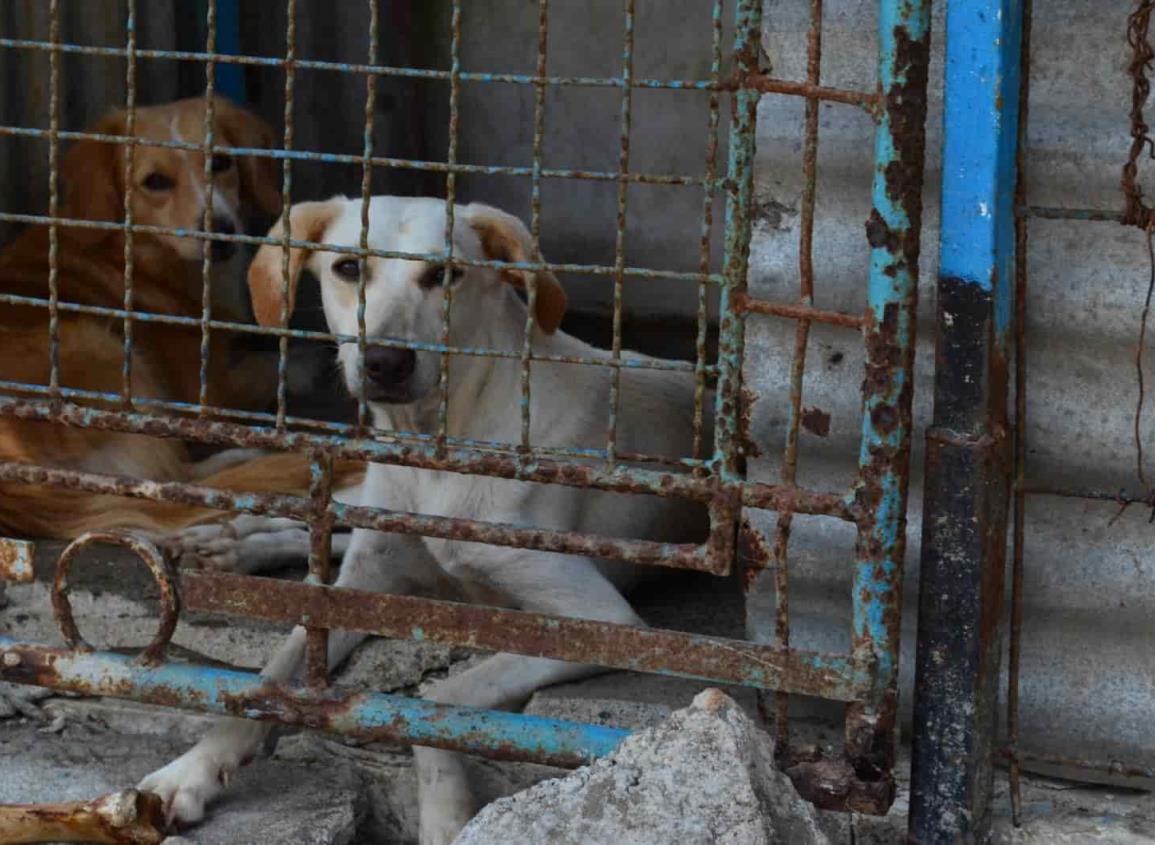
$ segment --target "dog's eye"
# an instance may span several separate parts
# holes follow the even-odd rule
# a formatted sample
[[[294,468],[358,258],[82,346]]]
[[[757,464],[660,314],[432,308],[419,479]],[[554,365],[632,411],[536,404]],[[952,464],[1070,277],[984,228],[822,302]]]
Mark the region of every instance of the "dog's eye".
[[[171,190],[175,185],[174,180],[164,174],[157,172],[153,172],[144,178],[141,184],[146,189],[152,191],[164,191]]]
[[[214,154],[211,159],[211,170],[214,174],[224,172],[232,168],[234,161],[231,156],[224,154]]]
[[[419,278],[418,283],[421,288],[428,290],[442,285],[444,281],[445,269],[443,266],[432,266],[427,269],[423,275]],[[453,267],[451,274],[451,283],[456,283],[463,277],[465,272],[464,268],[458,267]]]
[[[360,277],[360,262],[356,259],[348,258],[336,262],[332,268],[335,275],[344,280],[351,282],[356,282]]]

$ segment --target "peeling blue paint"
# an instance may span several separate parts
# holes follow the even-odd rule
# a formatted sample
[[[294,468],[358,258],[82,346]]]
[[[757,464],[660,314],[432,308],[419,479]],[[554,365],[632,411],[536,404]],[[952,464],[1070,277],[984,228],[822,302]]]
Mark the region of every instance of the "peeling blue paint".
[[[300,723],[343,734],[371,736],[501,756],[532,757],[579,764],[609,754],[630,732],[623,729],[469,707],[444,705],[403,696],[332,690],[319,694],[305,688],[273,686],[256,673],[171,663],[148,668],[129,656],[105,652],[71,652],[0,636],[0,651],[11,650],[23,655],[40,650],[47,656],[54,687],[88,694],[166,703],[179,700],[184,707],[206,713],[288,721]],[[0,678],[19,683],[28,660],[21,660],[17,666],[0,665]]]

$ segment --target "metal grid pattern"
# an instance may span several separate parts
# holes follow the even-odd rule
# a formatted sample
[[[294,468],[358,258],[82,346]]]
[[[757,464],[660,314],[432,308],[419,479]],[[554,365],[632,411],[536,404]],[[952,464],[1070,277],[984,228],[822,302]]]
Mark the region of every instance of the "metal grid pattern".
[[[124,49],[60,43],[58,0],[51,0],[49,40],[1,38],[0,48],[47,52],[51,59],[49,127],[0,126],[0,134],[48,139],[51,175],[48,215],[0,213],[2,221],[49,227],[49,297],[0,294],[0,302],[48,309],[52,354],[49,384],[3,383],[0,412],[4,417],[226,445],[301,451],[310,455],[311,482],[308,496],[226,492],[196,484],[167,483],[0,461],[0,480],[300,519],[310,525],[309,583],[302,585],[244,576],[182,572],[178,588],[148,542],[123,541],[146,559],[169,597],[157,639],[136,662],[88,650],[71,620],[67,597],[69,562],[82,547],[110,536],[82,537],[61,556],[53,605],[71,651],[0,639],[0,678],[503,756],[575,764],[610,750],[623,733],[600,728],[330,689],[325,658],[328,629],[334,627],[650,671],[848,702],[844,759],[800,762],[794,770],[803,792],[826,807],[884,813],[891,803],[900,590],[903,564],[929,33],[927,0],[881,0],[879,7],[879,84],[876,92],[833,89],[821,85],[822,2],[812,0],[806,80],[778,80],[759,70],[761,2],[736,0],[733,52],[723,50],[723,0],[713,2],[709,79],[641,79],[634,74],[635,0],[624,0],[622,74],[612,77],[560,77],[547,75],[548,1],[538,0],[538,55],[534,75],[473,73],[461,66],[463,3],[452,0],[449,70],[428,70],[378,65],[378,0],[368,0],[371,22],[365,64],[304,60],[295,53],[296,3],[290,0],[283,58],[218,53],[218,3],[208,0],[205,52],[150,51],[136,45],[135,2],[129,2]],[[519,352],[449,346],[449,294],[445,298],[441,344],[366,337],[364,280],[360,285],[357,336],[248,325],[216,318],[209,297],[209,246],[216,241],[283,247],[284,317],[288,313],[289,247],[430,262],[445,267],[477,266],[609,276],[613,281],[613,334],[609,359],[568,359],[536,354],[529,338]],[[331,532],[340,525],[726,573],[736,563],[735,543],[746,507],[780,513],[772,549],[741,562],[751,568],[775,566],[779,596],[776,645],[328,588]],[[282,165],[282,206],[291,207],[294,163],[355,164],[362,168],[362,236],[357,248],[299,240],[288,221],[282,238],[219,234],[203,231],[146,226],[132,220],[132,181],[128,179],[123,223],[61,218],[56,202],[60,144],[85,138],[125,145],[128,173],[135,149],[151,145],[202,153],[210,186],[212,153],[273,159]],[[347,505],[332,501],[333,463],[343,458],[701,502],[710,512],[710,536],[701,544],[668,544]],[[547,179],[588,179],[618,185],[614,262],[607,265],[477,261],[452,253],[453,207],[459,174],[526,177],[532,189],[531,232],[536,242],[541,229],[541,183]],[[293,417],[286,410],[286,360],[291,338],[411,348],[440,354],[440,403],[436,432],[372,431],[363,392],[356,423],[343,424]],[[865,229],[872,251],[864,315],[833,313],[813,307],[812,263],[819,105],[823,101],[867,109],[877,120],[872,212]],[[137,62],[143,58],[203,62],[210,105],[220,66],[265,66],[284,69],[284,132],[279,149],[226,146],[214,139],[209,105],[203,144],[147,141],[133,136]],[[746,293],[758,100],[766,94],[806,98],[801,284],[797,303],[758,301]],[[848,491],[813,491],[795,485],[803,371],[810,324],[816,321],[862,330],[867,352],[859,478]],[[828,515],[857,525],[851,653],[811,653],[790,648],[786,549],[794,513]],[[306,685],[271,689],[254,676],[163,663],[164,648],[181,608],[304,624],[309,632]],[[798,320],[790,396],[791,420],[780,484],[745,480],[742,373],[745,322],[754,314]],[[610,368],[611,387],[603,449],[545,448],[530,441],[529,372],[543,360]],[[620,451],[616,437],[623,367],[683,370],[695,380],[694,447],[691,455],[636,455]],[[368,243],[370,174],[377,168],[406,168],[444,174],[448,213],[445,251],[425,255],[370,249]],[[709,103],[704,176],[634,172],[630,166],[631,101],[641,88],[706,93]],[[545,168],[543,161],[546,92],[561,85],[620,89],[620,152],[616,171]],[[670,185],[703,192],[698,271],[676,272],[633,266],[626,261],[625,234],[629,187],[636,184]],[[447,433],[449,358],[457,354],[518,360],[522,369],[521,437],[518,443],[476,442]],[[458,162],[458,105],[463,81],[525,85],[534,90],[533,161],[529,166],[482,166]],[[376,155],[372,141],[376,81],[384,75],[449,83],[449,145],[444,163]],[[622,355],[623,288],[629,280],[669,278],[699,287],[695,362],[638,361]],[[365,148],[360,156],[294,150],[294,74],[311,68],[365,76]],[[134,307],[133,233],[168,234],[203,242],[203,297],[200,315],[151,314]],[[209,338],[224,330],[276,337],[280,349],[276,413],[251,413],[208,403]],[[128,131],[117,136],[66,131],[59,126],[60,56],[70,52],[126,60]],[[173,402],[132,395],[133,325],[151,322],[194,327],[202,334],[200,388],[197,402]],[[125,233],[125,297],[120,309],[62,301],[58,288],[58,232],[64,226]],[[102,394],[60,384],[60,315],[72,313],[112,318],[124,325],[122,390]],[[714,199],[725,201],[724,254],[720,272],[711,268]],[[715,289],[720,301],[718,356],[707,358],[707,302]],[[719,161],[723,104],[731,106],[725,174]],[[28,577],[22,547],[11,545],[9,577]],[[714,443],[706,442],[705,419],[715,417]],[[535,285],[530,284],[527,327],[532,327]],[[716,382],[714,408],[706,409],[710,381]]]

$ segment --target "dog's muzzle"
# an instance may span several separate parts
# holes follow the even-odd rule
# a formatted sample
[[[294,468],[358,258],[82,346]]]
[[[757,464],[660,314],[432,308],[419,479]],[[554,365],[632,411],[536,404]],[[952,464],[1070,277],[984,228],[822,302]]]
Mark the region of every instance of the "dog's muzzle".
[[[412,383],[417,361],[415,350],[411,349],[387,347],[369,347],[365,353],[363,369],[367,400],[391,403],[404,403],[412,400]]]

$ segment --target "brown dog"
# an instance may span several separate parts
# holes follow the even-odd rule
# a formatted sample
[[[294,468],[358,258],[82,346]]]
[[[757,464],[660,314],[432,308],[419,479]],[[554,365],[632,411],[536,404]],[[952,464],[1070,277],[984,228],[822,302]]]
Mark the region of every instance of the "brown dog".
[[[164,481],[197,481],[227,489],[297,491],[307,486],[307,467],[300,456],[223,455],[195,464],[181,441],[0,418],[0,459]],[[0,485],[0,533],[69,538],[88,530],[115,528],[143,530],[159,537],[217,515],[200,509],[18,484]],[[208,194],[204,156],[200,151],[137,145],[133,162],[132,219],[139,225],[203,231]],[[135,311],[190,317],[202,315],[203,239],[135,231],[132,240],[133,306]],[[135,320],[132,327],[131,386],[133,397],[195,403],[200,395],[200,327]],[[125,234],[122,230],[58,226],[57,279],[60,302],[121,309],[125,303]],[[59,383],[62,388],[113,394],[122,392],[124,320],[64,310],[59,317]],[[61,156],[62,217],[99,221],[124,221],[126,146],[83,139]],[[237,158],[218,153],[212,157],[211,232],[230,234],[240,231],[242,208],[274,215],[280,212],[279,167],[272,158]],[[264,410],[272,400],[275,360],[240,349],[237,336],[215,330],[211,336],[206,398],[210,406]],[[47,307],[0,302],[0,381],[49,385],[50,339]],[[49,297],[49,230],[36,225],[0,253],[0,292],[45,300]],[[134,135],[142,139],[200,144],[204,141],[206,100],[199,98],[136,110]],[[220,99],[214,102],[213,133],[216,146],[267,148],[276,140],[270,127],[251,114]],[[232,266],[233,285],[226,279],[235,244],[211,241],[213,319],[246,320],[240,300],[241,268]],[[94,133],[126,135],[127,114],[115,111],[92,128]],[[80,397],[82,404],[108,404]]]

